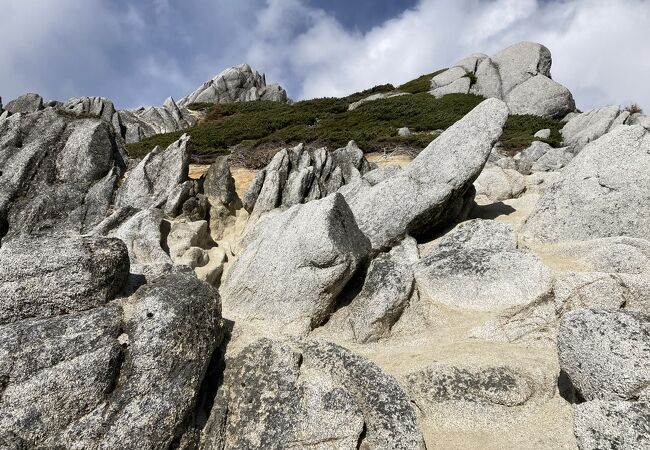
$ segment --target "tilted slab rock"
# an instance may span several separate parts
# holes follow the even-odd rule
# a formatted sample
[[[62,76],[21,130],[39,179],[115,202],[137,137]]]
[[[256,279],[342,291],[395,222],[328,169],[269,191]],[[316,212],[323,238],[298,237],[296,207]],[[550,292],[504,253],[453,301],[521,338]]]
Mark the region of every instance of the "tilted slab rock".
[[[380,249],[392,246],[407,234],[419,235],[430,231],[437,226],[454,219],[449,213],[454,205],[466,195],[483,168],[494,144],[500,135],[508,114],[506,105],[499,100],[490,99],[483,102],[442,134],[415,158],[409,166],[395,175],[372,186],[364,185],[345,194],[358,226],[370,240],[374,249]]]
[[[168,97],[165,101],[163,107],[153,107],[141,108],[133,110],[122,110],[118,111],[119,122],[122,127],[123,137],[127,143],[137,142],[147,137],[150,137],[156,134],[167,133],[178,131],[191,127],[197,124],[197,119],[185,108],[180,108],[172,98]]]
[[[242,65],[226,69],[204,84],[189,95],[179,100],[178,104],[183,107],[193,103],[205,102],[210,103],[227,103],[258,100],[267,100],[284,102],[288,100],[286,91],[277,85],[266,85],[265,75],[252,70],[247,63]]]
[[[32,114],[17,114],[0,123],[0,184],[3,188],[0,193],[0,222],[4,221],[9,235],[44,231],[51,232],[88,231],[105,217],[112,199],[113,190],[125,166],[124,151],[110,124],[98,119],[75,120],[60,114],[52,107]]]
[[[517,249],[515,235],[511,226],[504,223],[487,220],[472,220],[461,224],[442,238],[437,247],[431,250],[417,265],[415,271],[416,281],[421,294],[425,293],[434,301],[456,308],[482,311],[497,310],[514,306],[527,305],[549,296],[552,287],[550,270],[533,254]],[[525,278],[518,277],[519,273],[527,273]]]
[[[225,304],[232,316],[245,321],[262,321],[265,327],[277,327],[291,333],[304,334],[325,320],[331,311],[336,297],[370,252],[369,242],[358,228],[348,207],[340,193],[323,199],[292,207],[285,212],[262,218],[249,233],[243,245],[243,249],[222,283],[221,291]]]
[[[617,402],[593,401],[582,403],[575,406],[574,415],[574,430],[579,450],[604,449],[641,449],[650,447],[650,401],[646,401],[630,402],[621,401]]]
[[[637,398],[642,391],[650,386],[650,315],[638,312],[609,310],[577,310],[564,315],[558,334],[558,346],[560,365],[582,397],[587,400],[627,400]]]
[[[522,231],[529,240],[548,242],[579,240],[617,236],[625,236],[650,239],[650,152],[650,133],[640,126],[623,126],[590,144],[564,168],[558,181],[547,189],[526,221]]]
[[[142,209],[163,207],[174,193],[177,186],[188,180],[188,176],[190,152],[190,139],[189,135],[183,135],[179,140],[171,144],[165,149],[157,146],[140,161],[137,166],[128,173],[126,179],[117,194],[115,205],[122,208],[128,206]]]
[[[94,237],[84,237],[52,236],[50,237],[23,237],[14,239],[0,247],[0,324],[15,322],[30,317],[38,317],[42,318],[86,310],[105,304],[119,292],[126,282],[129,271],[129,260],[125,245],[117,239]]]

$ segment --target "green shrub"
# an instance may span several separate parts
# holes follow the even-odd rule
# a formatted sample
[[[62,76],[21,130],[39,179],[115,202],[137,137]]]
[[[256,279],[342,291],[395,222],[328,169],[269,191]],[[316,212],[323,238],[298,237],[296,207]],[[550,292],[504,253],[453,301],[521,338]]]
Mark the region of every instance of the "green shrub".
[[[549,138],[542,140],[552,146],[557,147],[562,144],[562,137],[560,133],[563,124],[558,120],[532,115],[510,115],[506,123],[500,141],[504,149],[509,153],[513,154],[528,147],[534,140],[541,140],[533,136],[540,129],[551,129],[551,134]]]
[[[482,97],[463,94],[451,94],[437,99],[426,93],[406,96],[398,96],[366,103],[354,110],[348,111],[349,99],[326,98],[310,100],[289,104],[266,101],[213,105],[208,111],[204,122],[186,131],[192,136],[193,151],[198,154],[207,154],[224,152],[236,145],[246,141],[250,147],[275,145],[279,146],[300,143],[317,143],[333,148],[343,146],[350,140],[354,140],[367,152],[398,144],[413,145],[423,149],[433,138],[429,135],[418,135],[407,137],[397,137],[397,129],[405,126],[416,132],[445,129],[454,123],[482,101]],[[184,131],[165,134],[160,134],[128,146],[129,154],[138,157],[143,156],[157,145],[166,146],[177,140]]]
[[[349,103],[353,103],[358,101],[371,95],[379,93],[386,93],[394,91],[395,87],[391,84],[385,84],[381,85],[378,85],[366,90],[349,95],[346,99]]]
[[[100,115],[91,113],[77,113],[73,111],[62,108],[57,108],[57,113],[62,116],[75,120],[76,119],[96,119],[100,118]]]
[[[431,90],[431,79],[435,76],[447,70],[446,68],[429,74],[423,75],[402,85],[397,88],[399,91],[414,94],[428,92]]]
[[[214,103],[200,102],[195,102],[197,103],[192,103],[188,105],[187,104],[187,109],[194,111],[203,111],[209,109],[214,106]]]

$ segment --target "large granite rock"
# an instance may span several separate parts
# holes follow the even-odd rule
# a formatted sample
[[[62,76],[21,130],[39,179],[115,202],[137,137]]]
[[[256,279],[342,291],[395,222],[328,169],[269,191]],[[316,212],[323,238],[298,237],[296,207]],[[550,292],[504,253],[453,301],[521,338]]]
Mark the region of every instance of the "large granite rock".
[[[10,236],[22,233],[45,232],[87,232],[105,217],[112,199],[114,188],[125,166],[124,151],[111,125],[99,119],[86,119],[76,120],[60,114],[52,107],[30,114],[18,114],[11,116],[0,124],[0,225]]]
[[[650,403],[646,401],[630,402],[620,401],[616,402],[596,401],[586,402],[575,406],[574,415],[574,430],[579,450],[601,449],[605,450],[628,449],[642,449],[650,447]]]
[[[311,341],[291,344],[262,339],[242,350],[238,355],[227,361],[224,377],[207,424],[203,431],[200,448],[207,450],[218,449],[263,448],[268,449],[303,448],[352,450],[356,448],[410,450],[424,450],[424,443],[417,425],[415,414],[404,392],[396,381],[372,363],[336,345]]]
[[[435,248],[422,258],[415,268],[415,277],[420,294],[425,294],[432,300],[454,308],[487,311],[531,304],[550,295],[552,287],[551,271],[535,256],[523,250],[518,249],[516,237],[512,228],[509,224],[488,220],[472,220],[461,224],[443,237]],[[525,277],[519,277],[520,273],[526,273]]]
[[[216,160],[208,169],[203,185],[204,193],[210,205],[210,232],[213,240],[218,241],[224,237],[224,233],[228,227],[232,227],[235,223],[237,210],[241,208],[241,202],[235,188],[235,181],[230,171],[228,157],[224,156],[220,156]]]
[[[602,136],[625,122],[630,113],[620,110],[619,106],[608,106],[594,109],[584,113],[577,114],[571,117],[564,126],[561,131],[564,142],[574,153],[580,152],[588,143],[596,140]]]
[[[432,79],[432,95],[439,97],[451,93],[472,93],[490,98],[497,98],[503,100],[508,104],[511,114],[530,114],[548,117],[562,117],[575,110],[575,102],[568,89],[551,79],[550,69],[552,62],[550,51],[542,45],[531,42],[520,42],[500,51],[491,57],[481,54],[470,55],[455,64],[450,68]]]
[[[21,96],[11,101],[4,106],[4,110],[8,111],[10,114],[25,113],[32,113],[44,109],[43,99],[40,95],[32,93],[28,93]]]
[[[242,65],[226,69],[204,84],[199,88],[179,101],[179,105],[184,107],[193,103],[227,103],[258,100],[266,100],[284,102],[288,100],[286,91],[277,85],[266,85],[265,75],[252,70],[247,63]]]
[[[184,134],[179,140],[171,144],[165,149],[157,146],[140,161],[136,167],[129,171],[126,179],[118,191],[115,202],[117,207],[131,207],[143,209],[152,208],[161,208],[169,202],[175,202],[177,187],[188,180],[190,152],[190,137]]]
[[[383,181],[370,186],[367,182],[358,184],[344,194],[359,227],[370,240],[374,249],[385,249],[400,241],[406,234],[423,235],[456,218],[473,193],[472,184],[481,172],[496,141],[500,135],[508,113],[506,105],[499,100],[489,99],[482,103],[443,133],[416,157],[408,167]]]
[[[129,259],[125,245],[119,240],[99,237],[63,236],[50,236],[48,237],[25,237],[17,238],[0,247],[0,325],[32,317],[42,318],[82,311],[106,304],[110,300],[122,289],[129,273]]]
[[[142,287],[132,297],[110,305],[58,316],[23,320],[0,327],[0,441],[1,448],[140,449],[168,448],[181,440],[196,409],[203,378],[215,348],[221,341],[220,307],[218,293],[191,275],[169,275]],[[99,264],[105,261],[101,256],[94,263]],[[83,260],[75,264],[85,265]]]
[[[277,328],[290,333],[304,334],[323,322],[330,314],[336,297],[370,252],[369,242],[358,228],[346,203],[339,193],[324,199],[293,207],[284,212],[262,218],[248,234],[241,252],[222,283],[221,292],[226,306],[233,317],[248,322],[261,321],[265,327]]]
[[[577,310],[564,315],[558,334],[558,348],[561,369],[567,374],[578,393],[586,400],[605,400],[612,401],[637,399],[645,390],[645,395],[650,394],[648,387],[650,383],[650,315],[638,312],[609,310]]]
[[[547,242],[579,240],[616,236],[626,236],[650,240],[650,134],[641,126],[622,126],[585,147],[563,170],[558,181],[548,188],[524,224],[523,232],[528,239]]]

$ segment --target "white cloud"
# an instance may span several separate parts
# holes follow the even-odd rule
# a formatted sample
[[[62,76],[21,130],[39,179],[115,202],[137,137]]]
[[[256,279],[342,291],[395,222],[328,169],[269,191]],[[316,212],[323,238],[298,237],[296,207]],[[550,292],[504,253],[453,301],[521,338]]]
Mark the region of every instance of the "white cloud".
[[[647,81],[650,70],[650,2],[646,0],[568,0],[549,2],[530,0],[421,0],[417,6],[363,34],[347,31],[331,16],[314,10],[309,11],[296,1],[272,1],[267,5],[264,17],[308,17],[311,25],[287,39],[278,40],[262,32],[252,44],[247,55],[250,63],[267,71],[267,79],[286,78],[288,73],[298,77],[299,91],[291,93],[298,98],[341,95],[386,82],[399,83],[446,66],[466,55],[477,51],[491,53],[518,41],[527,40],[541,42],[551,49],[554,58],[553,77],[571,89],[580,107],[585,109],[605,104],[623,104],[636,101],[650,109],[650,86]],[[260,29],[275,29],[266,19]]]
[[[135,2],[123,0],[0,0],[3,43],[0,47],[0,95],[9,98],[31,90],[53,99],[81,95],[103,95],[113,98],[120,107],[160,103],[167,95],[182,96],[225,67],[245,62],[267,73],[267,81],[280,81],[294,98],[341,95],[388,82],[396,84],[449,65],[471,52],[491,53],[521,40],[539,41],[550,48],[554,56],[553,77],[571,89],[580,108],[637,102],[650,111],[650,45],[650,0],[420,0],[416,6],[366,32],[346,29],[334,16],[311,6],[304,0],[146,0]]]

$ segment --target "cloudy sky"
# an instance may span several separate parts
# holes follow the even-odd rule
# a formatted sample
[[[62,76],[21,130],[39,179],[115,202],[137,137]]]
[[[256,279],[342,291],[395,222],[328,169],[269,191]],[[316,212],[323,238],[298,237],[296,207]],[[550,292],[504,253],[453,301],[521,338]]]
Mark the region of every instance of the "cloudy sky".
[[[267,75],[267,81],[281,83],[294,99],[342,95],[387,82],[398,84],[449,65],[470,52],[492,53],[520,40],[543,42],[553,53],[552,77],[571,89],[580,108],[636,102],[650,111],[650,0],[130,0],[0,0],[2,39],[0,46],[0,95],[6,101],[24,92],[37,92],[49,99],[66,99],[73,96],[98,95],[109,97],[121,108],[161,104],[166,96],[182,97],[226,67],[246,62]]]

